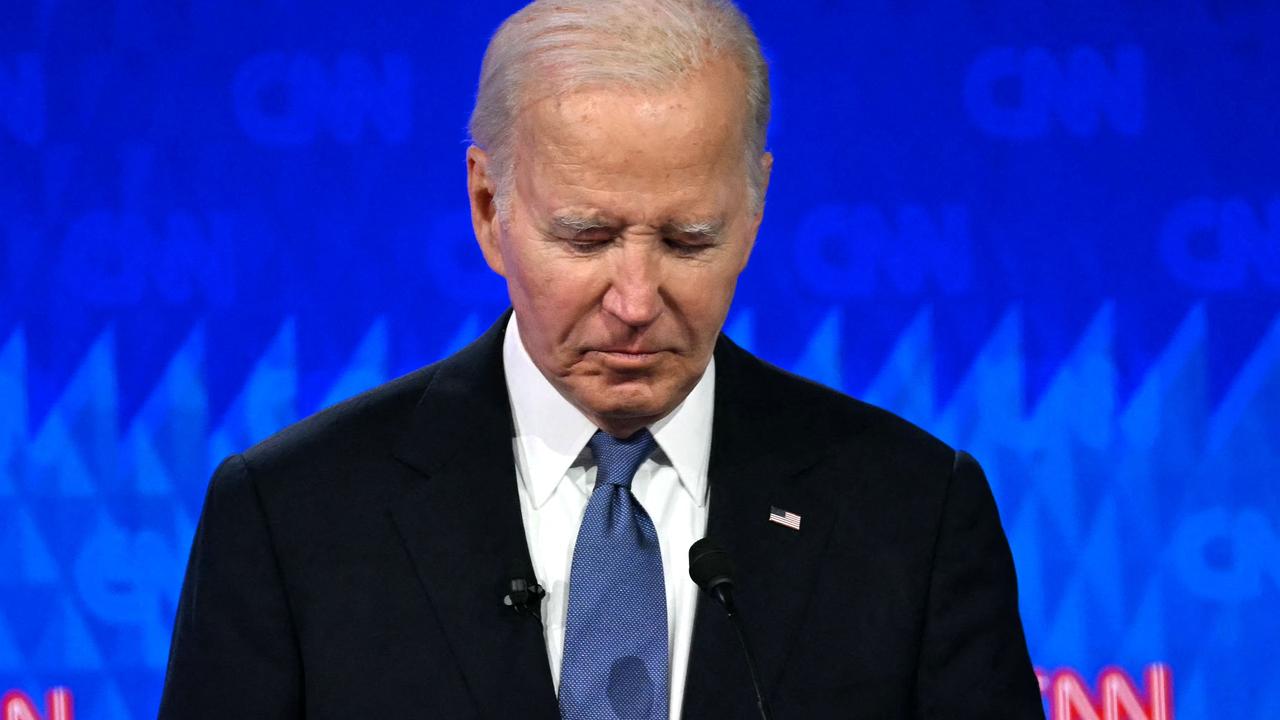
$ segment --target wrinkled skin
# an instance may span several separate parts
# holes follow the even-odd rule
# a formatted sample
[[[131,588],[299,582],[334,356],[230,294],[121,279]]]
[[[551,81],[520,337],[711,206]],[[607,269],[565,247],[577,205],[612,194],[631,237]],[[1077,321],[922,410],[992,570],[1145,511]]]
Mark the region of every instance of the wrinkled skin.
[[[542,98],[522,108],[516,127],[514,175],[508,213],[499,214],[487,153],[477,147],[468,148],[468,180],[474,230],[489,267],[505,278],[526,349],[537,367],[559,392],[604,431],[623,438],[669,414],[688,395],[706,369],[733,296],[737,278],[747,264],[761,220],[763,203],[754,208],[748,193],[742,135],[746,122],[742,72],[729,62],[716,59],[671,89],[645,92],[622,88],[594,87]],[[759,159],[767,175],[772,159],[767,153]]]

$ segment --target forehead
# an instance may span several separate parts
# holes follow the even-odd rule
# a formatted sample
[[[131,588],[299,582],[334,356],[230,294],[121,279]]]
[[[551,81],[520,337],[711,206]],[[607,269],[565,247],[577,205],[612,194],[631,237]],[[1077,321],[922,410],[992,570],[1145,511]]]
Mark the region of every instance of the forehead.
[[[745,194],[744,155],[745,106],[742,73],[730,62],[713,62],[667,89],[643,90],[612,86],[593,86],[547,96],[528,104],[520,116],[516,146],[517,186],[522,195],[547,209],[571,207],[600,210],[615,215],[659,215],[675,206],[686,213],[703,214],[733,204],[734,196]]]

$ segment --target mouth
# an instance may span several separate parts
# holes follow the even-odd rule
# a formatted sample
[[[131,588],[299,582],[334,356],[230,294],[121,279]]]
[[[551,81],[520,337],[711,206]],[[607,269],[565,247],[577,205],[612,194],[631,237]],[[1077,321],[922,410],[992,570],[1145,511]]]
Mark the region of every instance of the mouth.
[[[647,368],[658,362],[666,351],[658,350],[610,349],[597,349],[588,352],[600,358],[605,366],[612,369],[625,370],[635,370]]]

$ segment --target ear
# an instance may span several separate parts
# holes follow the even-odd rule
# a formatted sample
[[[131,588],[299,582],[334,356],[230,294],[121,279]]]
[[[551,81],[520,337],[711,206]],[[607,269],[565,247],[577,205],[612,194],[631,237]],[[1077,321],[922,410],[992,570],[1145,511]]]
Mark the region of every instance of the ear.
[[[755,242],[763,217],[769,182],[773,165],[773,157],[771,153],[765,151],[759,159],[762,167],[762,183],[760,189],[759,206],[755,209],[750,236],[750,246],[744,256],[739,272],[745,269]]]
[[[474,234],[487,263],[494,272],[505,277],[505,268],[500,247],[500,240],[502,229],[496,201],[496,181],[489,173],[489,157],[485,151],[478,146],[472,145],[467,149],[467,179],[471,216]]]
[[[760,190],[760,201],[759,206],[756,210],[756,216],[755,221],[757,228],[762,220],[767,192],[771,176],[774,159],[771,153],[766,151],[762,155],[759,161],[762,168],[762,184]]]

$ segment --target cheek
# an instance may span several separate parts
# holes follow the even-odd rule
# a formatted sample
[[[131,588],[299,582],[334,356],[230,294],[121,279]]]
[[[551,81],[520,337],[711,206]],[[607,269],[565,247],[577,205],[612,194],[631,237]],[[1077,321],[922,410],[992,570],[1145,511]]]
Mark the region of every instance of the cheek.
[[[522,326],[529,326],[529,332],[542,336],[543,341],[553,347],[575,344],[574,339],[586,334],[584,327],[598,304],[600,293],[597,288],[599,275],[584,264],[551,260],[535,256],[523,258],[515,272],[509,274],[509,289],[513,303],[521,314]]]
[[[554,260],[536,244],[528,241],[519,241],[508,244],[504,256],[507,262],[509,281],[526,300],[528,304],[539,306],[557,302],[557,296],[564,292],[563,282],[558,282],[559,275]]]
[[[549,313],[563,315],[566,323],[580,315],[584,309],[593,306],[598,298],[596,287],[598,275],[590,272],[583,272],[583,268],[570,263],[543,265],[529,280],[529,289],[533,296],[529,299]]]
[[[738,272],[721,265],[709,267],[689,268],[673,277],[670,284],[672,300],[691,323],[700,327],[710,324],[718,326],[730,306],[736,283]]]

